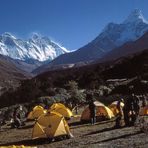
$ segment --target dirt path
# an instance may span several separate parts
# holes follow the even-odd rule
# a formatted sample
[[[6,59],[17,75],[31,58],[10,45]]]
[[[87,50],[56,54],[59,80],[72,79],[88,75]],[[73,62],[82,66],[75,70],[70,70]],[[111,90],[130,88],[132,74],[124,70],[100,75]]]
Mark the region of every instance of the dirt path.
[[[3,126],[3,130],[4,131],[0,132],[0,145],[22,145],[20,144],[29,145],[35,145],[39,148],[49,148],[47,147],[54,148],[64,148],[66,147],[71,148],[73,147],[78,148],[83,147],[88,148],[99,148],[97,147],[110,148],[127,147],[132,148],[130,147],[137,148],[147,148],[148,146],[148,135],[145,133],[141,132],[139,128],[131,127],[127,127],[119,129],[114,129],[114,122],[106,122],[98,123],[95,125],[83,124],[85,125],[72,125],[71,127],[71,131],[75,137],[72,139],[67,139],[65,140],[52,142],[50,143],[46,140],[41,141],[37,140],[35,141],[31,140],[32,124],[34,123],[30,122],[26,124],[28,125],[22,129],[9,129]]]

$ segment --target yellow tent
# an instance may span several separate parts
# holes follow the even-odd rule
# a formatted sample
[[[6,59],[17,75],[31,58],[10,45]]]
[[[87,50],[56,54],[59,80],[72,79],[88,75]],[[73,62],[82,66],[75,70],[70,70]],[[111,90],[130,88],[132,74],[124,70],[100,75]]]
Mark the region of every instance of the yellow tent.
[[[37,120],[35,124],[33,129],[32,136],[33,139],[40,138],[52,138],[64,135],[69,135],[70,131],[69,132],[69,127],[67,123],[62,115],[56,112],[49,112],[46,114],[42,114]]]
[[[37,148],[36,146],[32,146],[34,147],[30,146],[26,146],[22,145],[18,146],[13,145],[11,146],[0,146],[0,148]]]
[[[102,103],[98,101],[95,101],[94,103],[96,107],[96,118],[97,120],[106,119],[112,119],[110,118],[114,117],[113,112],[106,106]],[[83,112],[81,116],[81,120],[83,121],[84,119],[86,121],[90,120],[90,110],[88,106]]]
[[[73,117],[73,114],[71,110],[64,105],[60,103],[55,103],[50,107],[49,111],[53,111],[59,113],[65,117],[67,119],[71,119],[69,118]]]
[[[27,119],[34,120],[32,119],[37,119],[40,115],[45,114],[47,111],[41,106],[35,106],[33,109],[28,115]]]
[[[139,114],[139,115],[143,116],[148,115],[148,105],[140,109]]]
[[[110,104],[112,105],[109,105],[110,110],[112,111],[115,116],[119,113],[119,109],[118,111],[117,106],[118,101],[115,101]],[[124,107],[124,103],[122,102],[120,104],[122,109]]]
[[[61,103],[55,103],[50,107],[51,109],[58,108],[65,107],[65,105]]]

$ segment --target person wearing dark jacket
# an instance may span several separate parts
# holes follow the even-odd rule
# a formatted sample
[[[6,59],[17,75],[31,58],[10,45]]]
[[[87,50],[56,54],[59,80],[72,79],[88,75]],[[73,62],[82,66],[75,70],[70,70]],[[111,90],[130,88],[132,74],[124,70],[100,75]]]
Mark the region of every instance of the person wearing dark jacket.
[[[135,95],[133,97],[133,106],[137,117],[139,114],[140,107],[139,102],[140,102],[138,97]]]
[[[139,103],[139,99],[133,92],[132,97],[132,114],[131,121],[131,125],[135,125],[134,124],[139,114],[140,107]]]
[[[130,126],[134,125],[135,122],[139,113],[139,100],[135,95],[133,92],[132,94],[130,94],[128,98],[127,98],[125,102],[124,108],[123,112],[124,110],[124,116],[125,126]]]
[[[90,116],[90,120],[92,125],[95,124],[96,120],[96,106],[95,106],[92,93],[88,93],[86,96],[86,102],[87,102],[89,106]]]
[[[90,99],[89,103],[89,107],[90,113],[91,123],[92,125],[95,124],[96,120],[96,109],[93,99]]]
[[[129,111],[130,113],[131,107],[131,98],[129,97],[124,100],[124,105],[123,109],[124,117],[125,126],[129,126],[130,124]]]

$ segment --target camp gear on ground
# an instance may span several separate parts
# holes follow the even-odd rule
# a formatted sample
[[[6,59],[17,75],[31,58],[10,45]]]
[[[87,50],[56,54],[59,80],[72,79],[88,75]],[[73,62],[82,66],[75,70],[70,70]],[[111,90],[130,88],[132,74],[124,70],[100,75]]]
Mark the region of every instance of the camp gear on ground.
[[[71,110],[64,105],[60,103],[55,103],[50,107],[49,111],[53,111],[59,113],[65,117],[67,119],[71,119],[69,118],[73,117],[73,114]]]
[[[62,115],[56,112],[49,112],[46,114],[42,114],[37,120],[35,124],[33,129],[32,136],[33,139],[40,138],[52,138],[65,135],[70,135],[70,132],[69,127],[66,121]]]
[[[97,120],[111,119],[113,116],[114,118],[113,112],[106,106],[102,103],[98,101],[95,101],[94,103],[96,107],[96,120],[99,121]],[[90,119],[90,111],[89,107],[86,107],[86,108],[83,112],[81,116],[81,120],[84,121],[82,120],[86,121],[89,121]]]
[[[18,118],[14,118],[16,119],[12,119],[11,118],[10,123],[11,128],[18,128],[22,126],[25,126],[25,123]]]
[[[33,109],[28,115],[27,119],[34,120],[32,119],[37,119],[40,115],[44,114],[48,111],[46,110],[41,106],[35,106]]]

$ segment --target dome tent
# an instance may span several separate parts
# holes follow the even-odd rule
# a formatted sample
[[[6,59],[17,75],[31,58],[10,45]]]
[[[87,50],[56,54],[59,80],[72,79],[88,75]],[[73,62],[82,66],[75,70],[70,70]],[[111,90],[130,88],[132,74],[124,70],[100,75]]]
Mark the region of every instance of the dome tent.
[[[96,107],[96,117],[97,121],[100,120],[98,121],[105,119],[112,119],[110,118],[114,117],[113,112],[106,106],[102,103],[98,101],[95,101],[94,103]],[[88,105],[83,112],[81,116],[81,121],[89,121],[90,119],[90,110]]]
[[[69,118],[73,117],[73,114],[71,110],[64,105],[60,103],[54,103],[49,109],[49,111],[53,111],[59,113],[65,117],[67,119],[71,119]]]
[[[46,113],[48,111],[46,110],[41,106],[37,105],[39,106],[35,106],[32,111],[28,114],[27,119],[31,120],[36,119],[41,115]]]
[[[49,112],[46,114],[42,114],[37,120],[34,126],[32,133],[32,139],[41,138],[51,138],[51,139],[56,137],[65,135],[69,135],[70,132],[69,127],[67,123],[62,115],[56,112]]]

